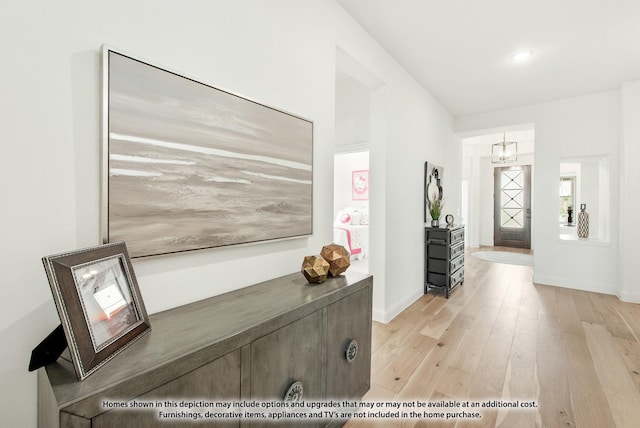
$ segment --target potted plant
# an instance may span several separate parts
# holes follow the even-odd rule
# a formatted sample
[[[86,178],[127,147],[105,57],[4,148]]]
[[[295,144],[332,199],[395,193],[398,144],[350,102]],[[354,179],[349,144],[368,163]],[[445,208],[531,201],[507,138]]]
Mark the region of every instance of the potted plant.
[[[431,203],[429,207],[429,212],[432,219],[431,222],[431,226],[434,227],[439,227],[439,220],[441,216],[443,203],[441,199],[437,199]]]

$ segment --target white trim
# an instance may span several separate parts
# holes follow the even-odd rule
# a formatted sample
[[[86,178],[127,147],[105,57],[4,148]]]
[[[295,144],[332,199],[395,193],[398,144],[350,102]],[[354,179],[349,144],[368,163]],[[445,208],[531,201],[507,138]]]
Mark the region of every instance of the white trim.
[[[618,298],[623,302],[631,303],[640,304],[640,293],[633,293],[623,292],[617,294]]]
[[[372,316],[373,321],[379,322],[382,323],[387,323],[384,319],[385,315],[385,311],[377,310],[378,309],[373,309]]]
[[[423,295],[423,291],[419,291],[400,302],[393,307],[387,310],[380,310],[374,308],[373,313],[373,320],[379,322],[386,324],[392,320],[398,315],[406,309]]]
[[[589,283],[582,280],[578,281],[566,278],[542,276],[534,273],[533,278],[534,284],[548,285],[585,291],[608,294],[618,296],[619,294],[617,288],[613,285],[593,282]]]
[[[368,141],[363,142],[348,144],[335,144],[335,154],[357,153],[360,152],[367,152],[371,149]]]
[[[640,293],[628,292],[620,292],[617,288],[610,284],[592,283],[584,283],[584,281],[576,281],[568,280],[565,278],[549,277],[537,275],[534,274],[533,280],[534,284],[546,285],[592,292],[612,295],[617,297],[620,301],[628,303],[640,304]]]
[[[584,246],[592,246],[609,247],[613,246],[611,241],[597,239],[585,238],[586,239],[574,237],[568,238],[564,238],[562,234],[559,238],[559,242],[563,244],[575,245]]]

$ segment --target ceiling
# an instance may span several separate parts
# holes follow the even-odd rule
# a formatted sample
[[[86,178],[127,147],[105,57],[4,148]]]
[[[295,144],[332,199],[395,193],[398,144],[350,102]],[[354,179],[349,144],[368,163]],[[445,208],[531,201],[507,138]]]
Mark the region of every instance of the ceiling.
[[[518,155],[533,154],[535,149],[535,132],[532,124],[527,124],[530,126],[515,130],[506,128],[502,130],[504,132],[494,133],[482,134],[462,139],[463,147],[463,154],[479,153],[476,151],[466,151],[470,147],[487,147],[505,141],[510,142],[517,141],[517,149]],[[491,148],[483,149],[482,155],[487,156],[491,155]]]
[[[640,0],[633,0],[337,0],[394,58],[455,117],[616,89],[624,82],[640,79]],[[516,62],[511,57],[522,49],[533,52],[528,62]]]

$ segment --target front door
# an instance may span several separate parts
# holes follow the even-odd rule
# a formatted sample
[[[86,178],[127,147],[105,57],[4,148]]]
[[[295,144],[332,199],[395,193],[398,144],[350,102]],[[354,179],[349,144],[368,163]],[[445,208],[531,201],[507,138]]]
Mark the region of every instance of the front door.
[[[530,249],[531,245],[531,206],[530,165],[523,166],[501,167],[494,169],[494,245]]]

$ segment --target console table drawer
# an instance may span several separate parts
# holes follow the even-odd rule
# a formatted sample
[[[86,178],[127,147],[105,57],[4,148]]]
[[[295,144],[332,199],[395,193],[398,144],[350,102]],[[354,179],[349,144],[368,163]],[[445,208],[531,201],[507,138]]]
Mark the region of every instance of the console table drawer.
[[[303,399],[322,399],[322,360],[323,338],[321,333],[322,327],[322,311],[317,311],[255,341],[251,345],[251,399],[262,400],[284,400],[286,392],[294,382],[301,382],[303,390]]]
[[[193,400],[204,399],[212,401],[219,400],[240,400],[241,364],[240,349],[220,358],[178,378],[137,398],[136,401]],[[124,427],[149,427],[153,428],[182,427],[194,427],[193,421],[188,419],[180,420],[163,420],[158,418],[157,411],[169,412],[186,410],[178,407],[174,408],[168,408],[139,411],[108,411],[94,418],[92,427],[101,428]],[[229,427],[236,427],[240,425],[238,420],[228,420],[226,421],[216,421],[216,426]]]
[[[326,397],[332,399],[346,398],[351,399],[360,397],[369,389],[370,383],[371,361],[369,357],[371,350],[371,321],[372,315],[371,308],[372,294],[371,289],[364,289],[329,306],[327,316],[328,320],[327,379],[327,386]]]

